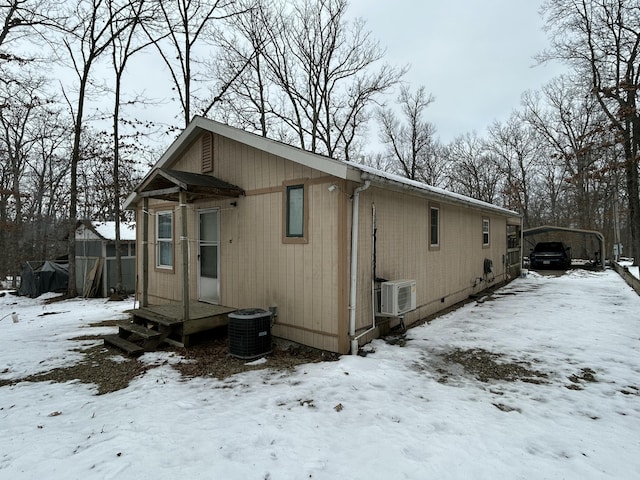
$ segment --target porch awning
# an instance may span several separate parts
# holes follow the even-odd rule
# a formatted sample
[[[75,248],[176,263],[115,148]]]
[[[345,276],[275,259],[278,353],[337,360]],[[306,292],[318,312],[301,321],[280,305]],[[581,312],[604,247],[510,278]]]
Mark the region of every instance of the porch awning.
[[[155,169],[147,180],[140,188],[138,192],[139,196],[172,201],[178,201],[180,191],[186,192],[188,202],[200,199],[213,199],[236,198],[246,193],[241,188],[209,175],[165,169]]]

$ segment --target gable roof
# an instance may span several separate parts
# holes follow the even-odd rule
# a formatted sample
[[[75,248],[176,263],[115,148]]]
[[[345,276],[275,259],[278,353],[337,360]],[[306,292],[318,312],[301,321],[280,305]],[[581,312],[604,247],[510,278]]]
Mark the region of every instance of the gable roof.
[[[264,137],[199,116],[196,116],[163,155],[154,168],[166,168],[188,148],[192,142],[204,131],[208,131],[300,164],[323,172],[330,175],[345,179],[358,181],[359,177],[351,172],[349,166],[344,162],[333,159],[329,157],[314,153]]]
[[[383,188],[399,189],[442,201],[488,211],[504,216],[511,217],[511,221],[519,223],[520,214],[498,206],[411,180],[370,167],[352,162],[339,161],[323,155],[314,153],[211,120],[197,115],[165,152],[155,166],[145,177],[140,185],[126,200],[124,208],[131,208],[138,198],[142,187],[148,184],[150,177],[157,174],[157,169],[166,169],[187,150],[193,141],[204,131],[208,131],[319,171],[341,179],[357,182],[368,181]]]
[[[95,234],[99,238],[103,240],[115,240],[115,229],[116,221],[103,221],[77,220],[76,229],[77,229],[83,226]],[[136,241],[136,226],[135,222],[120,222],[120,239],[123,241]]]
[[[178,195],[181,190],[186,191],[188,201],[192,201],[199,198],[217,198],[238,197],[244,194],[244,190],[239,187],[228,183],[213,176],[189,172],[160,168],[152,170],[145,183],[144,181],[138,189],[138,193],[143,197],[157,198],[167,200],[178,201]]]

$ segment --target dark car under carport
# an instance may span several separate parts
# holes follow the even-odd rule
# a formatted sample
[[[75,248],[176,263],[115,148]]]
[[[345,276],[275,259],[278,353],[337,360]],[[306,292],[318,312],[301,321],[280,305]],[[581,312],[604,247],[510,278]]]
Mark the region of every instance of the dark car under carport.
[[[536,244],[529,257],[530,261],[530,268],[534,269],[539,268],[545,268],[568,269],[571,265],[571,258],[570,247],[566,247],[563,242],[540,242]]]

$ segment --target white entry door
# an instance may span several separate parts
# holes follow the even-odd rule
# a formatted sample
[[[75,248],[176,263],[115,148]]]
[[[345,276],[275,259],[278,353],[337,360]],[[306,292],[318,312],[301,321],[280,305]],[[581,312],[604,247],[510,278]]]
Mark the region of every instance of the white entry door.
[[[220,237],[219,220],[219,210],[216,209],[212,210],[205,210],[199,211],[199,239],[198,262],[198,274],[199,280],[198,284],[199,300],[215,304],[219,303],[220,296],[219,279],[220,275],[219,262],[220,255],[219,242]]]

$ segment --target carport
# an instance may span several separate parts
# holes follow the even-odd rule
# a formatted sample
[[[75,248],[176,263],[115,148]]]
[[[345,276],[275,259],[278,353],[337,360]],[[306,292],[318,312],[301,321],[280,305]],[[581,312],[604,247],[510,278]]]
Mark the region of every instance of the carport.
[[[552,232],[559,232],[580,235],[584,237],[589,236],[595,237],[599,245],[599,259],[598,264],[601,268],[605,268],[605,261],[604,257],[605,247],[605,240],[603,234],[597,231],[555,226],[544,225],[544,226],[537,227],[525,230],[522,231],[523,240],[532,236]]]

